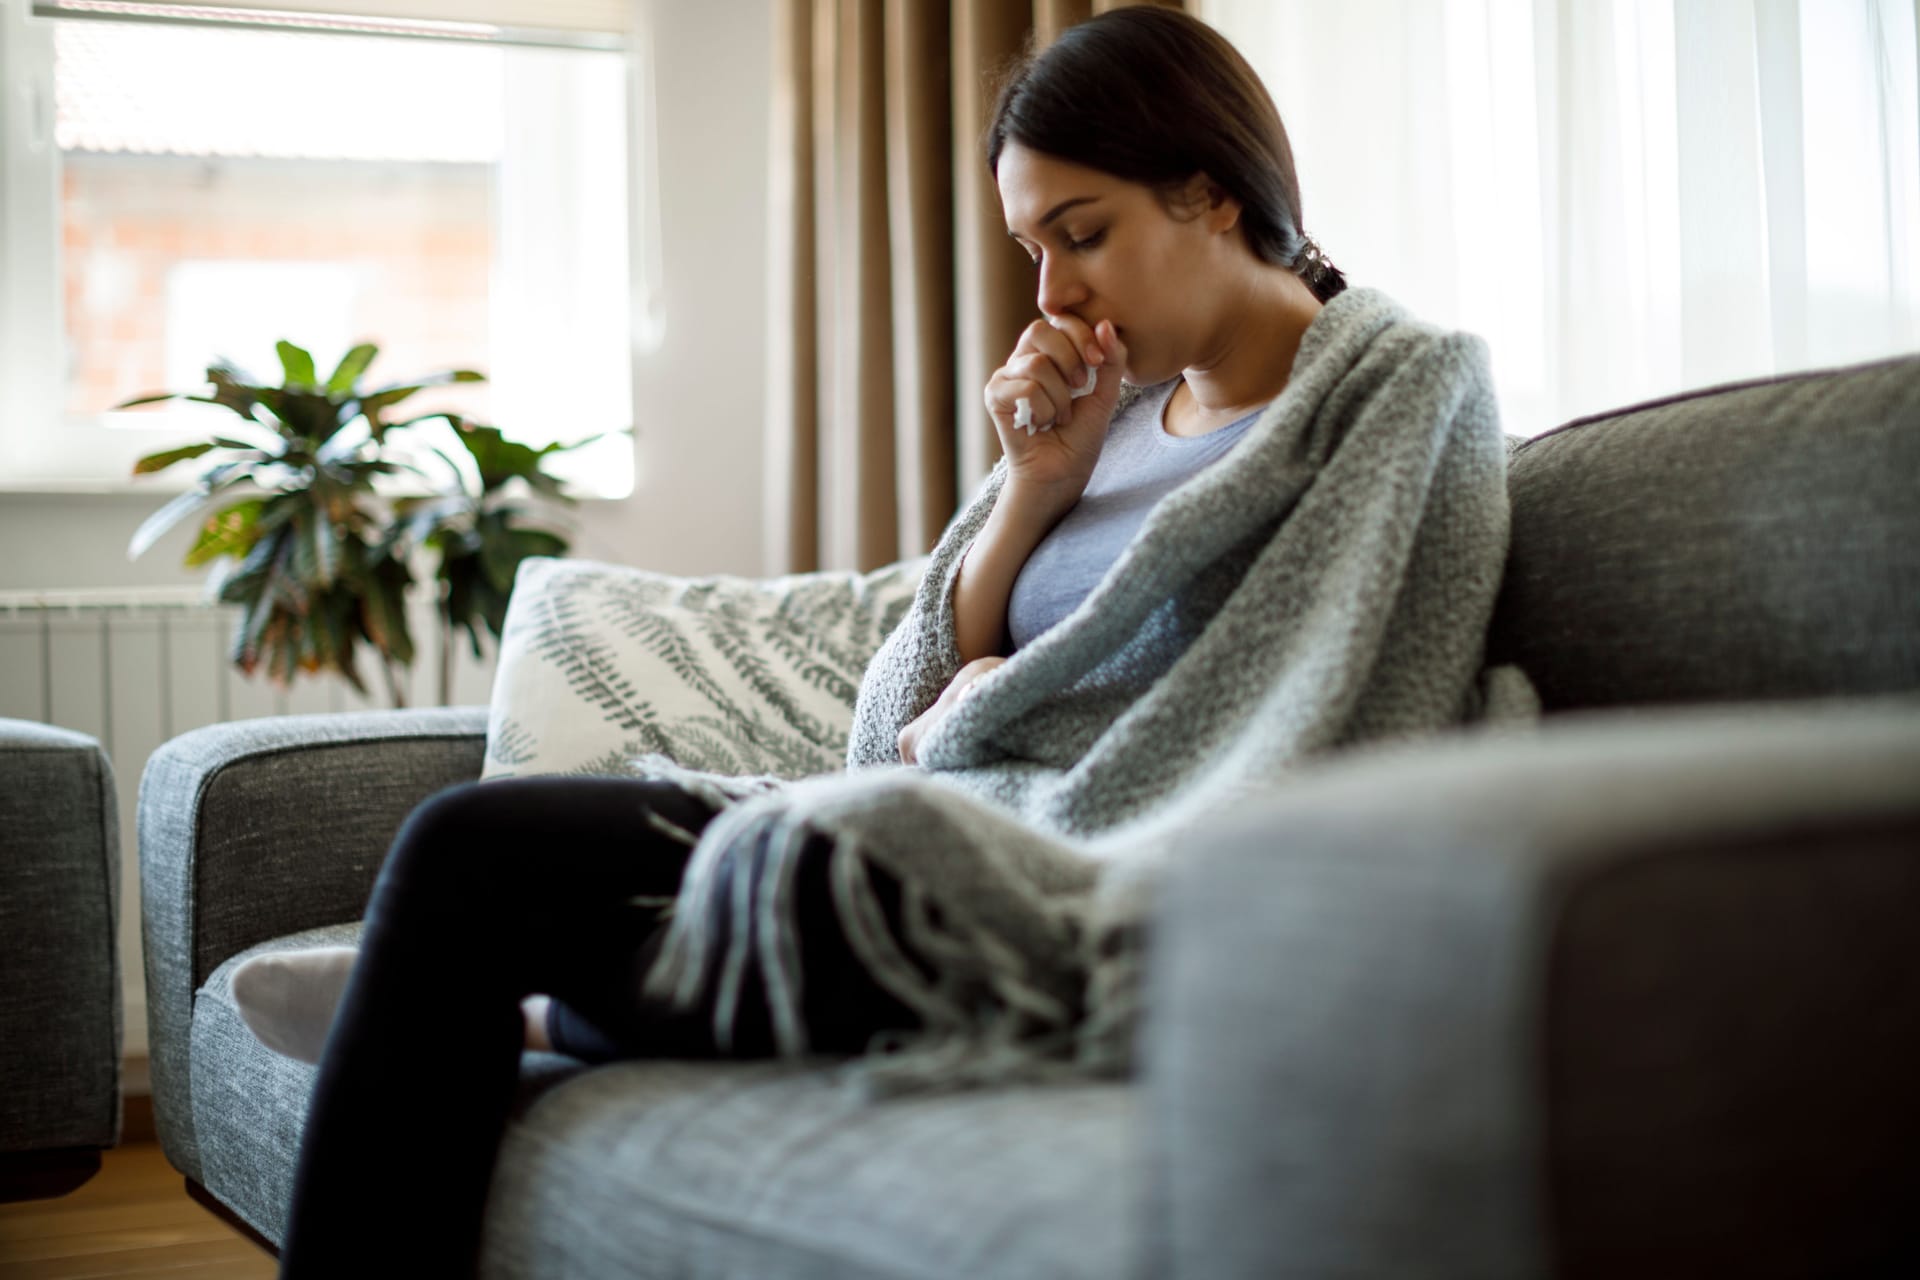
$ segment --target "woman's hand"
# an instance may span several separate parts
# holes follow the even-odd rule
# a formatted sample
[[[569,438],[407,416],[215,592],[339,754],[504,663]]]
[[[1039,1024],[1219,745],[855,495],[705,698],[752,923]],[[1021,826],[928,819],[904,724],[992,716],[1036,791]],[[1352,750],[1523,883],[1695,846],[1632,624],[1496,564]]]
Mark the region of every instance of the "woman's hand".
[[[1009,466],[1008,485],[1062,512],[1079,499],[1097,460],[1118,399],[1128,354],[1110,320],[1102,320],[1095,329],[1071,314],[1038,319],[1027,327],[1005,365],[991,376],[983,395]],[[1030,405],[1033,429],[1015,425],[1022,398]],[[1071,392],[1087,383],[1090,373],[1097,377],[1093,392],[1076,400]]]
[[[968,663],[960,669],[938,699],[917,718],[902,729],[897,737],[901,761],[910,764],[916,763],[918,745],[937,723],[947,715],[966,695],[980,677],[1006,661],[1003,656],[986,656]]]

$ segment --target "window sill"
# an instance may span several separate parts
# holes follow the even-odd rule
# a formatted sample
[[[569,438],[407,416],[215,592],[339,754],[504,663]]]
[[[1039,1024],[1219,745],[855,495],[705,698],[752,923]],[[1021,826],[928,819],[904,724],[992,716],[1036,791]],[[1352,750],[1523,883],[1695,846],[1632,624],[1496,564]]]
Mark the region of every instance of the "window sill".
[[[117,481],[54,477],[26,477],[0,476],[0,496],[142,496],[163,500],[191,489],[193,484],[190,476],[157,475],[147,479]],[[568,492],[581,506],[621,502],[632,496],[631,488],[625,493],[587,491],[576,486]],[[380,496],[389,498],[437,496],[438,491],[422,487],[380,490]]]
[[[0,493],[44,493],[68,495],[131,493],[163,499],[193,488],[211,459],[181,462],[148,476],[133,476],[134,462],[183,439],[201,439],[223,426],[223,418],[185,423],[176,435],[136,432],[97,419],[75,418],[64,423],[59,435],[10,440],[0,431]],[[616,503],[633,496],[636,465],[633,434],[610,434],[573,453],[555,453],[544,468],[579,503]],[[374,479],[375,497],[433,497],[443,490],[405,473]],[[434,471],[434,460],[411,446],[389,456]],[[478,484],[478,473],[468,469],[467,485]],[[448,454],[460,451],[451,441],[444,441]]]

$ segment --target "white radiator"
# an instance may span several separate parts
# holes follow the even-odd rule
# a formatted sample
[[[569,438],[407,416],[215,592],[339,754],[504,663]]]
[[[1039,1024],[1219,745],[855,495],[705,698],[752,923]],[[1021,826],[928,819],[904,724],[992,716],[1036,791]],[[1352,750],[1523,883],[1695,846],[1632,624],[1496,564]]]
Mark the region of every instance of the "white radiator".
[[[176,588],[0,592],[0,716],[42,722],[93,735],[108,753],[115,773],[122,846],[119,939],[126,1009],[126,1057],[144,1066],[148,1043],[141,932],[136,818],[139,782],[150,754],[169,738],[206,724],[265,716],[369,709],[386,706],[385,685],[368,651],[361,654],[360,674],[372,697],[364,698],[339,677],[301,676],[288,691],[276,690],[263,674],[244,678],[227,660],[238,608],[205,603],[198,587]],[[409,611],[417,653],[408,687],[414,706],[432,702],[438,680],[438,630],[428,605]],[[455,665],[452,702],[456,705],[483,705],[489,696],[493,661],[474,662],[462,632]]]

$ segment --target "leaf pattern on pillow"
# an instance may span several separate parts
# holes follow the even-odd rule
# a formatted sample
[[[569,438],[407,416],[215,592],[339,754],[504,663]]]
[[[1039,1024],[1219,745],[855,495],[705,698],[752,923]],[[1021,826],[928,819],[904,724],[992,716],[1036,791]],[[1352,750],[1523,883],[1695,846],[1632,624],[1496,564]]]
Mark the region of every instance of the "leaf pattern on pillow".
[[[738,776],[801,777],[843,769],[854,704],[866,665],[911,604],[926,558],[906,561],[865,574],[832,571],[761,580],[727,576],[679,577],[596,562],[533,557],[522,563],[506,618],[490,711],[484,778],[547,773],[633,775],[647,772],[639,757],[663,756],[687,768]]]

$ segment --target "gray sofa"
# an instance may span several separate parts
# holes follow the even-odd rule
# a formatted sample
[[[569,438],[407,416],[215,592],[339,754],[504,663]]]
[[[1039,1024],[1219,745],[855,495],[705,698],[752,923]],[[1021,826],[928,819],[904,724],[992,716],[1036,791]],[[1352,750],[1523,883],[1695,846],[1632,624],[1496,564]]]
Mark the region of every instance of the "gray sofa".
[[[1920,1272],[1911,1208],[1920,1184],[1920,547],[1920,357],[1730,386],[1573,422],[1512,449],[1513,545],[1488,652],[1530,672],[1549,712],[1540,726],[1455,733],[1317,760],[1267,798],[1191,834],[1191,855],[1156,919],[1138,1079],[852,1106],[825,1087],[822,1063],[583,1063],[531,1053],[491,1194],[483,1271],[488,1277],[1040,1277],[1894,1275]],[[260,950],[351,940],[391,835],[422,797],[481,771],[482,708],[254,720],[185,734],[154,756],[141,786],[140,827],[156,1120],[167,1156],[206,1201],[272,1244],[281,1234],[312,1069],[261,1049],[234,1014],[227,975]],[[403,1132],[366,1158],[435,1165]]]
[[[100,1167],[100,1150],[120,1144],[123,1122],[121,1080],[124,1016],[117,942],[120,901],[120,836],[114,774],[100,743],[88,735],[35,722],[0,718],[0,1201],[60,1196],[86,1182]]]

